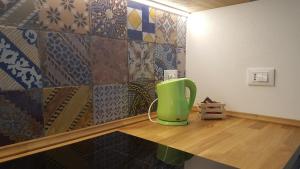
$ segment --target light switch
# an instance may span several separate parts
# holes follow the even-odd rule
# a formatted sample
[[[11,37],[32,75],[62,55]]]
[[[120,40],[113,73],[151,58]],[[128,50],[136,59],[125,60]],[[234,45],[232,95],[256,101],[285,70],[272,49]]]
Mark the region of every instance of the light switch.
[[[268,72],[256,72],[258,73],[254,73],[253,80],[253,81],[258,82],[268,82]]]
[[[248,68],[247,73],[248,85],[253,86],[274,86],[275,84],[275,69],[273,68]]]

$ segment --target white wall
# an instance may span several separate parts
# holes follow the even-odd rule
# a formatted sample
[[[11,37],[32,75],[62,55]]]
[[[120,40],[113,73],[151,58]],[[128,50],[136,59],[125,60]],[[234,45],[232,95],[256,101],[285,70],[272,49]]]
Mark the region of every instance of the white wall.
[[[274,116],[300,120],[300,0],[260,0],[258,1],[195,13],[191,15],[188,22],[187,43],[187,77],[191,78],[196,81],[198,89],[198,101],[202,100],[209,95],[212,99],[225,102],[228,110]],[[249,67],[276,67],[276,87],[268,87],[248,86],[246,82],[246,69]]]

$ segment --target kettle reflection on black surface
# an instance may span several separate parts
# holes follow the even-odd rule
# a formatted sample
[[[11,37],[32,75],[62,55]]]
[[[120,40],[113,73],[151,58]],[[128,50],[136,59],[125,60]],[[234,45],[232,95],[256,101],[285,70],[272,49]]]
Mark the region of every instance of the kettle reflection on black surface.
[[[193,155],[176,149],[159,144],[157,148],[156,158],[162,161],[167,164],[176,166],[180,166],[182,165],[184,166],[185,161],[186,161],[192,158],[193,156]]]

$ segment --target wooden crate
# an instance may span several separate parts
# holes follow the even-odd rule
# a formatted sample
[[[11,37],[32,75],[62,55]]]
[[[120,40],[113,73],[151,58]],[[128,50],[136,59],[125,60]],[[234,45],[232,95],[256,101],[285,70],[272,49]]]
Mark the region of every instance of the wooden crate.
[[[225,117],[225,113],[224,115],[225,111],[225,104],[217,103],[201,103],[201,119],[224,119]]]

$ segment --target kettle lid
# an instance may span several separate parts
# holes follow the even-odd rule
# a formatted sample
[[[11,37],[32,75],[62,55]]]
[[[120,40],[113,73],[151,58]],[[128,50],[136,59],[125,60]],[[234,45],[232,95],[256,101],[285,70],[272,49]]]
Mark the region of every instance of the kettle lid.
[[[180,82],[189,79],[187,78],[179,78],[175,79],[172,79],[163,81],[157,84],[157,86],[163,85],[167,84]]]

